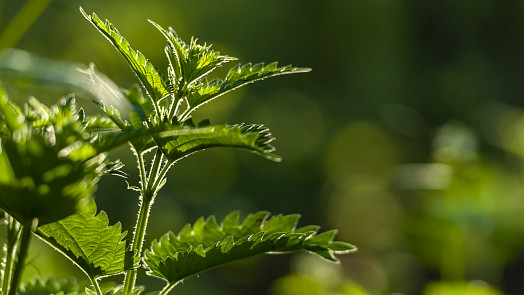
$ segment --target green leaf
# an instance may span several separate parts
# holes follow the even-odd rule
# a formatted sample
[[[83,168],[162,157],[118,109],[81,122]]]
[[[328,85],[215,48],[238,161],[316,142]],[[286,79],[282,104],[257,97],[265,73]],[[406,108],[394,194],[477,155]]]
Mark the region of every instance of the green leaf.
[[[188,85],[198,80],[207,75],[212,71],[223,64],[236,59],[237,58],[222,55],[217,51],[211,50],[211,45],[200,45],[196,43],[197,39],[193,38],[189,44],[184,43],[181,39],[177,37],[174,31],[170,30],[166,30],[151,20],[150,21],[165,37],[169,44],[166,50],[167,55],[170,62],[170,71],[172,74],[172,85]]]
[[[156,128],[146,127],[146,124],[136,122],[141,120],[141,115],[131,111],[132,119],[136,121],[133,125],[126,120],[122,118],[119,111],[112,106],[109,106],[100,101],[93,101],[99,106],[118,129],[115,128],[100,135],[97,141],[93,142],[95,149],[93,155],[109,151],[126,143],[130,142],[134,150],[140,153],[156,146],[156,145],[151,136],[154,134],[166,130],[162,128]]]
[[[150,100],[144,99],[142,93],[139,88],[135,86],[129,89],[125,94],[125,96],[130,103],[133,106],[133,110],[129,112],[130,122],[135,128],[139,127],[144,126],[144,122],[146,122],[148,118],[155,115],[154,108]]]
[[[16,106],[9,100],[7,95],[4,89],[0,83],[0,119],[11,132],[15,130],[19,129],[22,123],[21,113],[20,109]]]
[[[233,125],[221,124],[206,126],[207,122],[204,122],[195,127],[186,125],[179,129],[175,129],[171,132],[176,132],[174,136],[169,136],[170,132],[161,133],[160,136],[154,136],[155,140],[158,144],[162,151],[170,161],[174,162],[193,153],[209,148],[218,147],[231,147],[249,150],[268,159],[275,161],[280,161],[280,157],[271,153],[276,149],[270,144],[274,139],[268,129],[262,125]]]
[[[132,253],[128,251],[124,239],[126,232],[121,233],[121,227],[120,223],[108,227],[108,217],[103,210],[96,216],[96,204],[92,200],[84,206],[82,211],[72,215],[62,220],[38,227],[36,235],[62,253],[72,261],[87,275],[93,280],[97,278],[121,273],[126,270],[135,267],[138,260]]]
[[[22,283],[17,293],[17,294],[22,295],[47,295],[51,294],[62,295],[76,295],[81,293],[77,291],[82,288],[79,287],[75,278],[62,279],[58,279],[54,277],[50,276],[46,277],[41,277],[35,276],[29,280]]]
[[[114,106],[118,106],[118,109],[126,115],[126,117],[135,128],[139,128],[144,125],[147,118],[156,114],[154,107],[150,99],[145,99],[139,86],[135,85],[128,90],[117,87],[116,85],[97,70],[93,63],[90,67],[82,72],[91,82],[92,88],[99,89],[98,92],[104,92],[96,97],[95,103],[103,108],[104,105]],[[109,121],[111,119],[103,117]]]
[[[260,212],[250,215],[240,224],[238,220],[238,212],[232,212],[219,226],[213,217],[206,219],[200,218],[193,226],[187,225],[176,235],[170,232],[154,241],[150,249],[146,251],[144,260],[149,268],[149,274],[163,279],[174,285],[186,278],[218,266],[240,259],[264,253],[281,253],[302,250],[306,250],[333,261],[338,261],[332,253],[347,253],[355,250],[355,247],[349,244],[333,241],[333,231],[317,235],[318,226],[310,226],[296,230],[295,228],[299,215],[278,215],[268,219],[269,212]]]
[[[0,167],[3,171],[0,175],[0,208],[22,223],[37,218],[43,224],[59,220],[77,211],[77,205],[95,191],[97,182],[107,166],[113,164],[106,160],[105,154],[97,153],[92,143],[96,139],[97,135],[85,129],[89,124],[100,125],[101,121],[84,122],[86,117],[82,110],[77,109],[74,97],[67,97],[49,108],[32,97],[24,108],[23,112],[3,95],[0,111],[9,129],[1,133],[0,142]]]
[[[91,15],[86,14],[82,8],[79,8],[81,12],[87,20],[88,20],[98,29],[101,34],[107,38],[116,49],[120,52],[132,69],[154,102],[157,103],[163,98],[170,93],[168,84],[157,69],[142,53],[131,48],[130,44],[128,42],[109,21],[106,20],[105,23],[94,13]]]
[[[224,80],[216,79],[209,81],[205,79],[200,83],[191,88],[187,96],[187,102],[189,106],[187,110],[184,114],[184,118],[196,109],[206,103],[224,94],[250,83],[267,78],[287,74],[308,72],[312,69],[306,68],[299,68],[290,66],[278,67],[276,62],[266,65],[262,63],[253,65],[250,63],[243,65],[239,65],[231,69]]]

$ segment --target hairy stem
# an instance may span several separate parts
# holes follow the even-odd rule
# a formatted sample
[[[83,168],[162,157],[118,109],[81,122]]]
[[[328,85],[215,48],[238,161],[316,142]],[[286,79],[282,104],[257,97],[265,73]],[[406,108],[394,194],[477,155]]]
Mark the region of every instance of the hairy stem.
[[[155,183],[158,176],[161,163],[163,159],[163,154],[160,150],[160,148],[157,148],[156,153],[154,157],[152,167],[150,171],[148,182],[146,189],[151,191],[155,191],[156,187],[154,187],[154,183]]]
[[[140,209],[135,230],[132,248],[133,253],[141,256],[143,243],[149,217],[150,208],[154,198],[153,196],[142,195],[141,200]],[[124,294],[129,294],[133,291],[137,275],[137,270],[133,268],[127,271],[126,274],[124,284]]]
[[[103,293],[97,280],[96,279],[92,279],[92,283],[94,287],[95,291],[97,294],[98,295],[103,295]]]
[[[2,284],[2,290],[4,294],[7,294],[8,292],[11,280],[13,274],[14,266],[16,259],[17,246],[19,242],[21,236],[20,234],[21,232],[19,223],[13,218],[10,216],[6,216],[7,230],[7,234],[6,255],[4,267],[4,274]]]
[[[149,178],[146,183],[146,172],[144,167],[142,154],[138,154],[138,159],[140,170],[141,178],[143,182],[140,200],[140,207],[135,228],[132,246],[132,251],[141,257],[142,253],[143,245],[151,206],[154,200],[156,192],[155,181],[159,173],[159,168],[164,155],[158,149],[155,155],[152,167],[150,171]],[[131,269],[126,272],[124,284],[124,294],[131,294],[135,285],[137,274],[137,269]]]
[[[170,168],[173,164],[175,162],[171,161],[167,161],[160,171],[157,176],[157,178],[153,184],[153,187],[158,187],[158,186],[165,177]]]
[[[170,283],[164,287],[159,294],[160,295],[164,295],[169,293],[177,284],[178,283]]]
[[[176,90],[172,96],[172,101],[169,109],[169,113],[168,118],[170,119],[177,115],[179,110],[180,105],[182,104],[183,100],[182,98],[184,94],[184,90]]]
[[[22,225],[21,232],[21,236],[18,254],[18,259],[15,265],[14,271],[10,288],[9,289],[9,295],[15,295],[17,291],[19,285],[25,262],[25,258],[27,257],[28,252],[31,238],[31,234],[35,231],[38,224],[38,220],[39,219],[35,218],[30,221]]]
[[[143,154],[144,153],[136,153],[138,162],[140,175],[141,183],[141,189],[143,192],[146,188],[147,182],[147,176],[144,163]]]

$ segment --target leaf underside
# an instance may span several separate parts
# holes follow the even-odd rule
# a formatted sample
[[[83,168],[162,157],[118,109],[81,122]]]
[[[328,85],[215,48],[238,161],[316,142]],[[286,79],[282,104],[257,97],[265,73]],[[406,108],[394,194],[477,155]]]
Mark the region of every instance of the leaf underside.
[[[201,218],[192,226],[186,225],[177,236],[171,232],[154,241],[151,248],[145,252],[144,260],[149,268],[148,274],[161,278],[172,284],[176,284],[186,278],[227,263],[244,258],[264,253],[282,253],[302,250],[306,250],[332,261],[338,261],[333,253],[346,253],[356,250],[354,246],[346,243],[333,241],[336,231],[330,231],[318,234],[319,226],[307,226],[295,230],[299,215],[278,215],[268,219],[269,212],[260,212],[250,215],[240,224],[238,220],[239,212],[234,212],[225,218],[219,226],[213,216],[205,220]]]
[[[238,88],[251,83],[271,77],[287,74],[300,73],[308,72],[312,69],[293,67],[289,65],[282,67],[278,67],[277,61],[272,63],[268,64],[259,63],[254,65],[250,63],[236,66],[230,69],[224,80],[218,79],[214,79],[210,81],[203,79],[201,83],[191,88],[187,97],[187,101],[189,108],[186,114],[188,115],[196,109],[214,99]]]
[[[96,216],[96,205],[92,199],[84,207],[82,211],[72,215],[62,220],[39,227],[36,232],[37,236],[49,244],[62,253],[71,260],[92,279],[117,274],[136,266],[137,260],[130,251],[127,250],[126,243],[123,239],[127,232],[121,232],[121,227],[120,223],[108,227],[108,218],[105,212],[102,211]]]
[[[97,102],[109,118],[119,127],[120,131],[105,133],[99,141],[95,143],[97,153],[104,152],[122,144],[126,141],[130,141],[134,149],[140,152],[158,146],[169,161],[174,162],[196,152],[215,147],[230,147],[248,150],[273,161],[281,161],[280,157],[272,153],[276,149],[270,144],[274,140],[268,128],[261,125],[252,124],[230,125],[224,124],[210,125],[209,121],[205,120],[196,125],[190,120],[186,121],[183,125],[173,125],[162,122],[151,124],[147,127],[130,123],[122,118],[116,109]],[[131,113],[138,116],[136,112]]]
[[[262,125],[229,125],[225,124],[209,125],[209,121],[205,121],[196,126],[185,126],[179,129],[171,130],[177,134],[169,137],[170,131],[160,133],[154,137],[156,142],[162,151],[171,162],[175,162],[193,153],[215,147],[230,147],[248,150],[274,161],[281,161],[280,157],[271,153],[276,149],[270,144],[274,139],[269,130]]]

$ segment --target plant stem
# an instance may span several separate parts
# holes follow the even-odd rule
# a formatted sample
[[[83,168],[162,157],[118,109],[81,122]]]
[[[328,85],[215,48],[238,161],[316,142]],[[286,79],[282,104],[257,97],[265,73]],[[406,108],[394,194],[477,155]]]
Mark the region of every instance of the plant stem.
[[[177,284],[178,283],[170,283],[164,287],[159,294],[160,295],[164,295],[169,293]]]
[[[162,169],[159,173],[156,180],[155,181],[153,185],[155,188],[159,185],[164,178],[170,168],[173,164],[175,162],[171,161],[167,161],[163,168]]]
[[[172,102],[170,106],[169,111],[168,118],[170,119],[177,115],[179,108],[182,102],[182,100],[181,98],[184,93],[184,90],[178,90],[180,91],[175,91],[172,97]],[[175,88],[176,90],[176,85]]]
[[[52,0],[29,0],[16,15],[0,35],[0,48],[9,48],[14,47],[31,26],[37,19],[42,13]]]
[[[151,169],[150,172],[148,182],[146,189],[151,191],[155,191],[156,187],[154,187],[154,184],[159,173],[160,164],[161,164],[163,157],[163,153],[159,150],[161,149],[157,148],[156,153],[153,160],[153,164]]]
[[[156,188],[154,186],[159,173],[159,168],[164,155],[158,149],[153,160],[153,164],[149,175],[149,179],[146,178],[146,172],[144,167],[142,155],[138,154],[138,159],[140,170],[141,178],[143,182],[140,200],[140,207],[134,234],[132,246],[132,251],[137,255],[141,256],[150,210],[152,204],[156,195]],[[137,274],[137,269],[131,269],[126,272],[124,283],[124,294],[131,294],[135,285]]]
[[[25,259],[28,253],[30,242],[31,234],[36,228],[38,224],[38,220],[39,219],[35,218],[30,221],[22,225],[21,232],[21,236],[18,255],[18,259],[15,266],[11,284],[8,295],[16,295],[17,289],[19,285],[25,262]]]
[[[141,189],[143,192],[146,188],[147,183],[147,179],[145,167],[143,157],[143,153],[137,153],[135,152],[137,156],[137,159],[139,164],[141,184]]]
[[[152,196],[142,195],[141,200],[140,209],[135,230],[133,242],[132,247],[132,251],[137,255],[141,256],[143,243],[147,226],[151,204],[152,204],[154,197]],[[137,275],[137,270],[133,268],[127,271],[126,274],[124,284],[124,294],[129,294],[133,291]]]
[[[95,291],[98,295],[103,295],[103,293],[99,285],[97,280],[96,279],[96,278],[91,280],[93,284]]]
[[[7,248],[5,262],[4,274],[2,284],[2,290],[4,294],[8,294],[9,287],[13,273],[14,268],[14,264],[16,260],[17,245],[19,244],[21,229],[20,231],[20,226],[16,220],[10,216],[7,216],[6,219],[8,229],[7,230]]]

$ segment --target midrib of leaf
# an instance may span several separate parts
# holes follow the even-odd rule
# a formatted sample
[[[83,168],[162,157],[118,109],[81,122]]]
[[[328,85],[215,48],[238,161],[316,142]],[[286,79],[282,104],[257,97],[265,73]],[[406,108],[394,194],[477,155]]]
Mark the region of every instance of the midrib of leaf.
[[[80,257],[87,257],[86,253],[85,253],[80,245],[77,241],[77,240],[73,238],[73,236],[69,230],[59,221],[55,223],[60,227],[65,231],[66,231],[69,236],[69,240],[74,242],[73,243],[77,246],[77,248],[81,253]]]

